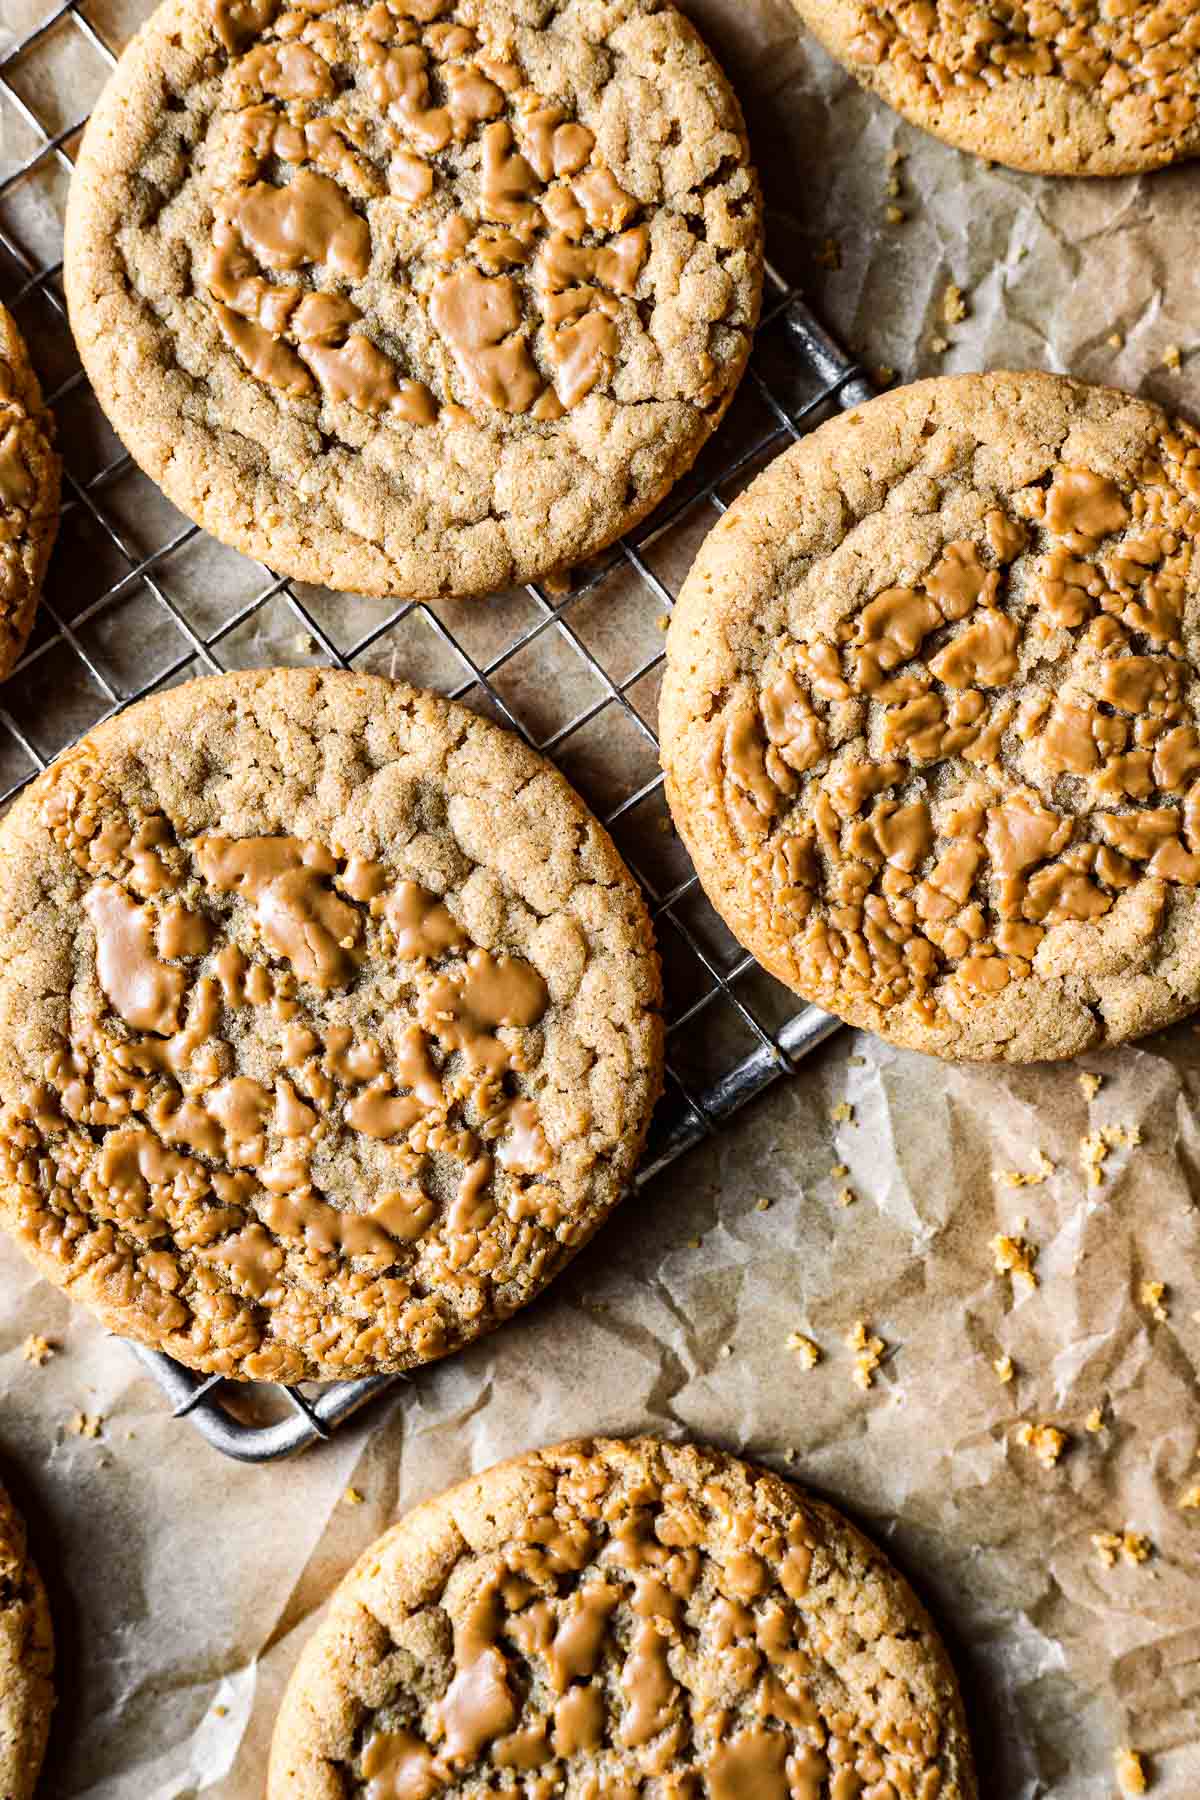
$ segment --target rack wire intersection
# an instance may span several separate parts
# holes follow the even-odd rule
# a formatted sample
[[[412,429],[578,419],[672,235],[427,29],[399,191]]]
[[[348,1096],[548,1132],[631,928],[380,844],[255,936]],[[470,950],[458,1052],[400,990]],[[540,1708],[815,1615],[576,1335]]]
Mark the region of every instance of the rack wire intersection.
[[[873,389],[771,264],[750,370],[729,415],[693,471],[642,526],[572,577],[565,593],[537,583],[487,602],[380,603],[336,595],[283,578],[217,544],[171,508],[110,434],[73,349],[61,287],[61,217],[79,132],[78,97],[93,101],[130,31],[104,28],[100,0],[67,0],[23,36],[0,48],[0,298],[17,317],[57,416],[64,463],[63,523],[33,639],[0,697],[0,807],[82,732],[146,694],[200,674],[283,661],[400,674],[489,713],[559,765],[602,818],[644,887],[663,955],[667,995],[668,1084],[634,1186],[639,1188],[791,1068],[838,1023],[785,991],[740,950],[709,906],[666,813],[655,728],[664,624],[701,537],[765,463],[836,410],[864,404]],[[191,1372],[161,1353],[134,1346],[173,1407],[226,1456],[266,1463],[324,1438],[397,1378],[254,1388]]]

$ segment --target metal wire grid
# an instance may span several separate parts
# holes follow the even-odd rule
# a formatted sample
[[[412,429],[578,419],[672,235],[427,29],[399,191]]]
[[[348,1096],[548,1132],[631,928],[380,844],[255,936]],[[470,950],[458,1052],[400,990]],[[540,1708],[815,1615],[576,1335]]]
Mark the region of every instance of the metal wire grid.
[[[393,667],[491,713],[566,770],[612,831],[645,888],[664,956],[668,1002],[668,1085],[635,1186],[639,1187],[783,1074],[837,1024],[784,992],[734,943],[709,907],[665,813],[654,726],[662,627],[695,544],[759,467],[837,408],[869,400],[871,387],[772,266],[748,379],[729,417],[694,471],[647,523],[574,577],[566,594],[537,584],[489,603],[407,603],[382,609],[301,586],[223,549],[168,507],[106,430],[70,340],[61,288],[61,203],[83,117],[61,121],[62,93],[96,92],[120,51],[89,17],[93,0],[68,0],[0,54],[0,149],[15,128],[24,152],[0,179],[0,295],[21,324],[59,422],[65,466],[63,526],[33,640],[0,699],[0,804],[6,801],[83,731],[145,694],[189,677],[245,664],[298,660],[355,669]],[[190,1372],[160,1353],[137,1347],[178,1416],[188,1415],[214,1447],[243,1461],[270,1461],[322,1439],[395,1378],[381,1377],[326,1386],[247,1388]],[[546,717],[546,694],[574,700],[567,717]],[[234,597],[214,618],[211,592]],[[496,621],[479,642],[478,620]],[[198,571],[183,560],[199,548]]]

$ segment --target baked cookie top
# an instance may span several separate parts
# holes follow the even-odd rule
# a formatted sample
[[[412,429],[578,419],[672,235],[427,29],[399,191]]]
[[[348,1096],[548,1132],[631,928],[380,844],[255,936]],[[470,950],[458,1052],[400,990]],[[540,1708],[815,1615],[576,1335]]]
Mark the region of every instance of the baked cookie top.
[[[761,205],[739,110],[728,84],[689,22],[663,0],[167,0],[130,45],[92,117],[72,184],[65,275],[73,328],[102,404],[135,457],[180,507],[217,536],[290,575],[364,593],[425,596],[490,592],[587,557],[642,517],[693,459],[725,408],[745,364],[761,286]]]
[[[123,1334],[159,1346],[191,1366],[232,1376],[295,1380],[400,1370],[438,1357],[492,1328],[546,1285],[619,1200],[645,1136],[662,1069],[659,971],[645,905],[613,845],[560,775],[512,736],[458,706],[379,677],[278,670],[201,679],[134,707],[85,738],[31,786],[0,829],[0,1216],[41,1271]]]
[[[792,0],[811,30],[860,82],[913,122],[955,146],[1019,169],[1044,174],[1111,175],[1150,169],[1196,154],[1200,147],[1200,7],[1195,0],[1120,0],[1060,0],[1053,5],[986,0]]]
[[[54,1659],[52,1626],[45,1591],[27,1548],[25,1525],[5,1490],[0,1485],[0,1794],[7,1800],[31,1800],[44,1755],[55,1698],[52,1678]]]
[[[5,678],[16,664],[32,629],[37,601],[58,524],[60,463],[53,449],[54,421],[45,404],[23,340],[10,313],[0,304],[0,681]]]
[[[740,939],[780,980],[844,1018],[915,1048],[958,1057],[1028,1060],[1060,1057],[1150,1031],[1200,1004],[1200,570],[1200,434],[1126,394],[1041,374],[991,374],[922,381],[832,420],[770,465],[709,536],[687,580],[669,632],[661,722],[669,801],[711,899]]]
[[[276,1727],[268,1783],[271,1800],[431,1800],[435,1794],[610,1795],[665,1800],[814,1800],[888,1794],[967,1800],[976,1793],[958,1688],[946,1655],[923,1608],[904,1580],[847,1520],[772,1475],[720,1453],[648,1440],[572,1442],[506,1462],[417,1508],[372,1547],[343,1581],[292,1677]]]

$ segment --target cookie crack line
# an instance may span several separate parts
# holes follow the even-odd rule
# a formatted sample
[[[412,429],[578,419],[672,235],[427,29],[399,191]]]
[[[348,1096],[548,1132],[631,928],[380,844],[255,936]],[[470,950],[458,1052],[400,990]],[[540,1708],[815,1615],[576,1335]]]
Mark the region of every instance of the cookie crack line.
[[[240,0],[168,0],[124,56],[88,128],[71,194],[65,260],[68,305],[98,395],[133,454],[200,523],[284,573],[372,594],[483,593],[593,555],[647,513],[694,458],[726,408],[745,364],[763,281],[761,204],[736,101],[691,25],[663,0],[636,0],[608,15],[575,0],[533,23],[509,0],[415,6],[404,0],[240,4]]]
[[[457,1348],[525,1303],[587,1239],[625,1191],[662,1079],[661,987],[644,904],[611,843],[559,775],[508,735],[454,705],[374,677],[281,671],[193,682],[104,726],[38,779],[3,827],[0,911],[6,921],[0,1003],[0,1214],[41,1269],[125,1332],[164,1347],[192,1366],[253,1378],[298,1379],[405,1369]]]
[[[1200,971],[1182,946],[1200,889],[1200,734],[1196,715],[1195,546],[1200,523],[1200,436],[1132,398],[1045,375],[996,375],[921,383],[831,423],[763,474],[709,538],[678,602],[668,639],[661,728],[670,802],[710,893],[743,942],[800,993],[887,1035],[947,1054],[1049,1056],[1152,1029],[1200,1000]],[[803,495],[790,530],[764,538],[760,515],[779,517]]]

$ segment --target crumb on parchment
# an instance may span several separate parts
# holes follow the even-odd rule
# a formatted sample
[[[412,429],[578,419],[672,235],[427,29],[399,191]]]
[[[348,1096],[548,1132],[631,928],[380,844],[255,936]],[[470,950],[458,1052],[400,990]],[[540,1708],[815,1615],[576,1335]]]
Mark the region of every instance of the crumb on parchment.
[[[343,1497],[345,1503],[353,1507],[363,1505],[365,1497],[361,1491],[355,1487],[351,1486],[345,1490]]]
[[[43,1336],[36,1334],[29,1334],[22,1343],[22,1355],[26,1361],[35,1366],[42,1367],[56,1352],[57,1346]]]
[[[764,1195],[758,1197],[755,1202],[755,1210],[759,1212],[765,1212],[771,1209],[772,1201],[770,1197]]]
[[[1104,1126],[1080,1139],[1080,1163],[1088,1184],[1092,1186],[1100,1186],[1103,1180],[1103,1165],[1110,1151],[1119,1148],[1135,1148],[1143,1142],[1140,1127],[1119,1125]]]
[[[1117,1779],[1121,1792],[1126,1795],[1141,1795],[1147,1792],[1148,1781],[1141,1754],[1127,1747],[1121,1747],[1115,1752],[1114,1760]]]
[[[993,1177],[1003,1185],[1012,1188],[1018,1188],[1042,1185],[1048,1177],[1056,1172],[1056,1165],[1040,1148],[1035,1154],[1035,1168],[1031,1171],[1012,1169],[996,1170]]]
[[[1123,333],[1119,330],[1115,330],[1108,335],[1106,342],[1113,350],[1119,350],[1123,348],[1125,341]]]
[[[1179,371],[1182,365],[1183,355],[1180,347],[1176,344],[1169,344],[1164,348],[1161,360],[1164,367],[1172,371]]]
[[[1092,1434],[1097,1434],[1104,1428],[1103,1407],[1097,1406],[1090,1411],[1085,1420],[1085,1430]]]
[[[94,1415],[78,1410],[68,1422],[68,1428],[73,1434],[91,1439],[99,1439],[104,1421],[102,1415]]]
[[[857,1386],[865,1392],[873,1386],[875,1371],[879,1368],[886,1346],[883,1340],[875,1335],[871,1335],[865,1320],[858,1319],[844,1341],[855,1353],[855,1367],[852,1378]]]
[[[994,1254],[994,1266],[997,1273],[1010,1275],[1015,1286],[1019,1282],[1030,1290],[1040,1285],[1033,1266],[1038,1256],[1038,1246],[1030,1242],[1022,1236],[1012,1236],[1001,1233],[995,1235],[990,1241],[989,1247]]]
[[[894,226],[906,222],[907,214],[903,208],[895,204],[889,204],[885,210],[885,218],[887,223]],[[899,194],[899,184],[895,183],[895,192]]]
[[[1066,1434],[1059,1428],[1046,1423],[1024,1422],[1016,1430],[1016,1441],[1021,1447],[1029,1450],[1046,1469],[1052,1469],[1057,1463],[1067,1443]]]
[[[993,1361],[992,1367],[1002,1383],[1009,1383],[1014,1379],[1015,1370],[1011,1355],[1006,1353]]]
[[[941,317],[948,326],[962,321],[968,316],[964,290],[955,283],[949,283],[943,292],[941,306]]]
[[[932,337],[930,341],[930,349],[933,354],[940,355],[944,353],[950,348],[950,340],[939,334]]]
[[[1180,1510],[1200,1510],[1200,1481],[1187,1488],[1181,1495],[1177,1503]]]
[[[1082,1071],[1078,1077],[1078,1082],[1085,1099],[1090,1100],[1094,1098],[1101,1088],[1103,1078],[1098,1074],[1088,1071]]]
[[[1114,1567],[1119,1557],[1132,1565],[1144,1563],[1151,1555],[1153,1546],[1149,1537],[1142,1533],[1126,1527],[1120,1532],[1100,1532],[1092,1534],[1091,1541],[1105,1567]]]
[[[1142,1282],[1140,1289],[1140,1300],[1142,1305],[1157,1323],[1166,1323],[1169,1317],[1166,1286],[1163,1282],[1155,1280],[1147,1280]]]
[[[835,1104],[830,1111],[830,1120],[835,1123],[854,1123],[854,1109],[852,1105],[843,1099]]]
[[[792,1331],[785,1341],[787,1349],[795,1353],[802,1368],[807,1371],[816,1367],[821,1358],[820,1348],[811,1338],[797,1331]]]

